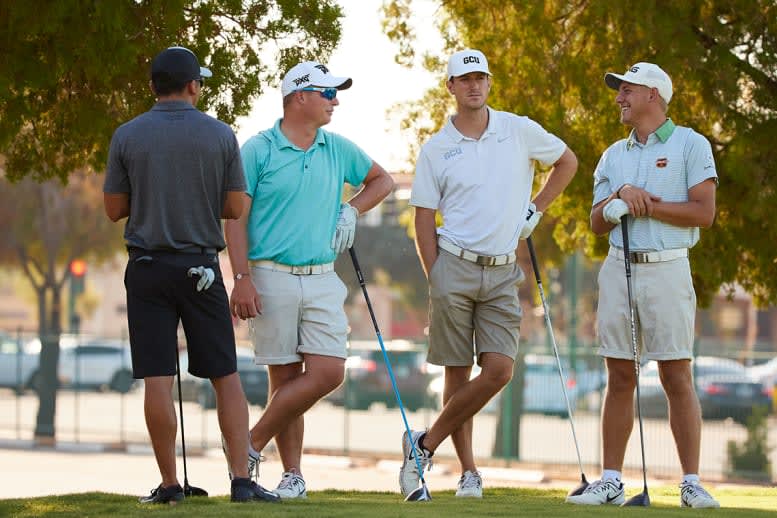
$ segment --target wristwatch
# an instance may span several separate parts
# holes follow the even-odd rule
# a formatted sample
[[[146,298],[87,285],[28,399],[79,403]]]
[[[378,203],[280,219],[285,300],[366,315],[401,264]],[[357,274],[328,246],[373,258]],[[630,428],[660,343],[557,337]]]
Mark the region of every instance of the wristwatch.
[[[241,279],[249,276],[249,274],[247,273],[238,273],[234,275],[234,280],[241,280]]]

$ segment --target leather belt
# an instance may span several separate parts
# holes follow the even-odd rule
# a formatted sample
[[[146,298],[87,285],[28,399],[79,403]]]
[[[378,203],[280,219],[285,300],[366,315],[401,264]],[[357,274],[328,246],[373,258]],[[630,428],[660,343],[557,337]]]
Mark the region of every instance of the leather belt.
[[[257,261],[249,261],[251,266],[259,268],[288,273],[295,275],[313,275],[322,274],[334,271],[334,263],[332,262],[323,264],[311,265],[287,265],[268,260],[259,260]]]
[[[648,252],[630,252],[630,262],[637,264],[664,262],[674,260],[679,258],[688,257],[688,248],[681,248],[679,249],[672,249],[660,251]],[[607,255],[623,260],[625,256],[623,250],[611,246]]]
[[[453,244],[443,238],[438,238],[438,246],[442,249],[463,259],[477,264],[481,266],[498,266],[515,263],[516,258],[516,254],[512,253],[503,255],[492,256],[484,255],[478,255],[477,253],[464,249]]]

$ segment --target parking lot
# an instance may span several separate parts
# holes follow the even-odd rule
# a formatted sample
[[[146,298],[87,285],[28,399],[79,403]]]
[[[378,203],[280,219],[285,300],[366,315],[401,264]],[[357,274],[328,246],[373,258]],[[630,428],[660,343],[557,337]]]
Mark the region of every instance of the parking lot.
[[[400,442],[403,426],[398,410],[374,403],[367,411],[346,411],[327,402],[320,402],[306,414],[306,447],[308,451],[335,454],[377,455],[389,458],[399,457]],[[147,444],[148,440],[142,413],[142,391],[134,390],[126,394],[61,391],[58,399],[56,425],[58,441],[112,444]],[[559,417],[529,414],[522,417],[520,432],[520,462],[539,463],[557,470],[568,470],[573,477],[577,469],[575,451],[568,420]],[[725,470],[727,440],[743,441],[746,436],[745,428],[731,420],[704,422],[701,472],[708,478],[722,478]],[[17,397],[11,390],[0,390],[0,440],[29,440],[32,436],[38,399],[30,393]],[[664,419],[646,419],[645,426],[648,471],[651,476],[676,478],[679,473],[674,444],[668,424]],[[215,410],[203,410],[198,403],[186,402],[184,408],[187,447],[205,450],[219,447],[219,434]],[[591,466],[588,471],[598,473],[600,440],[598,414],[580,411],[575,417],[584,463]],[[485,463],[490,462],[499,417],[494,414],[480,414],[475,419],[474,454]],[[640,469],[638,434],[634,431],[626,456],[626,469]],[[425,409],[407,414],[413,428],[423,428],[430,424],[435,414],[434,410]],[[437,452],[437,459],[454,458],[454,451],[450,441],[445,441]],[[771,445],[777,443],[777,423],[772,416],[769,429]],[[252,422],[261,416],[262,407],[251,405],[250,412]],[[777,452],[772,450],[771,457],[773,465],[777,465]]]

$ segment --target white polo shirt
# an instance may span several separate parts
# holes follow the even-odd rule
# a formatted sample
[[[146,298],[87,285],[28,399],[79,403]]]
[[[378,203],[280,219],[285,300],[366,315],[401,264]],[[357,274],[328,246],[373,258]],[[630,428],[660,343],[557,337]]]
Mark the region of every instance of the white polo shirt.
[[[535,160],[546,165],[554,164],[566,150],[566,144],[529,118],[488,108],[489,118],[487,129],[479,139],[464,137],[450,121],[424,144],[418,157],[410,202],[412,206],[439,210],[443,218],[443,225],[437,233],[459,247],[484,255],[499,255],[511,253],[516,249],[531,198]]]
[[[711,148],[706,138],[689,128],[677,126],[669,119],[649,136],[645,144],[639,143],[633,130],[628,138],[620,140],[609,147],[601,157],[594,174],[594,205],[602,201],[624,184],[634,185],[660,197],[665,202],[687,202],[690,188],[710,178],[718,179]],[[690,248],[699,241],[699,227],[680,227],[648,217],[635,218],[628,216],[630,251],[657,251],[679,248]],[[617,225],[609,232],[609,242],[613,246],[623,249],[621,226]]]

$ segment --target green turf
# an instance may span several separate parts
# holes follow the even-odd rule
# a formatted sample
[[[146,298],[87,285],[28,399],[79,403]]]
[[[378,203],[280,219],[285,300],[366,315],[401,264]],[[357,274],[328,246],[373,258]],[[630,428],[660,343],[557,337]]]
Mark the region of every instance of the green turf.
[[[724,509],[718,511],[682,509],[678,506],[679,497],[676,486],[651,490],[652,505],[651,509],[621,508],[613,506],[585,507],[567,505],[563,501],[564,491],[529,489],[488,489],[484,500],[463,500],[455,498],[452,491],[433,492],[434,501],[423,503],[406,503],[395,493],[357,492],[336,491],[310,492],[308,500],[283,502],[279,504],[231,504],[226,497],[190,498],[174,507],[157,505],[143,506],[136,503],[136,497],[101,493],[89,493],[26,499],[0,500],[0,516],[23,517],[55,516],[92,517],[97,516],[136,517],[163,516],[191,516],[214,517],[249,516],[274,517],[279,516],[330,517],[446,517],[464,516],[470,518],[485,516],[573,516],[577,517],[622,516],[626,513],[648,513],[652,516],[700,516],[704,513],[716,512],[720,516],[758,517],[777,516],[777,488],[753,488],[713,491]]]

